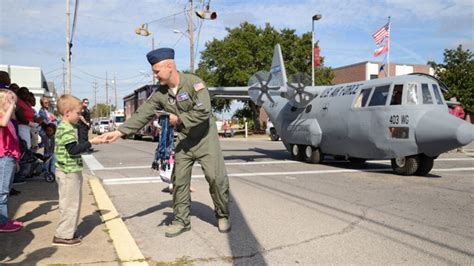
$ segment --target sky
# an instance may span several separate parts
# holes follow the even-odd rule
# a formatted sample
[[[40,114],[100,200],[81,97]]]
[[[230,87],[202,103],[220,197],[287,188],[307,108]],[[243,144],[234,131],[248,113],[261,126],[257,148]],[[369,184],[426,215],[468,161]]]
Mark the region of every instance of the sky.
[[[427,0],[423,1],[403,0],[303,0],[297,1],[263,0],[258,1],[212,0],[209,7],[218,13],[217,20],[201,20],[194,16],[196,47],[196,67],[206,42],[215,39],[223,39],[227,34],[226,28],[234,28],[246,21],[263,28],[267,22],[277,29],[294,29],[298,35],[312,31],[312,15],[321,14],[323,19],[314,22],[315,38],[319,42],[326,65],[334,68],[365,61],[382,61],[383,57],[374,57],[373,52],[376,47],[371,35],[386,23],[391,16],[391,38],[390,61],[394,63],[424,64],[428,61],[443,62],[443,49],[452,49],[461,44],[466,49],[474,50],[474,4],[472,0]],[[156,47],[171,47],[175,49],[178,69],[188,70],[190,54],[185,11],[188,0],[79,0],[72,50],[72,93],[80,98],[88,97],[94,104],[94,81],[98,83],[97,102],[105,102],[106,73],[109,79],[116,78],[118,106],[123,107],[122,98],[140,86],[151,83],[151,70],[145,56],[152,48],[152,36]],[[0,0],[0,64],[40,67],[48,81],[53,81],[58,91],[62,92],[63,66],[66,50],[66,0]],[[135,34],[135,29],[146,22],[153,35],[146,37]],[[207,1],[193,1],[194,9],[202,10]],[[71,28],[73,12],[76,0],[71,0]],[[115,100],[110,92],[111,103]]]

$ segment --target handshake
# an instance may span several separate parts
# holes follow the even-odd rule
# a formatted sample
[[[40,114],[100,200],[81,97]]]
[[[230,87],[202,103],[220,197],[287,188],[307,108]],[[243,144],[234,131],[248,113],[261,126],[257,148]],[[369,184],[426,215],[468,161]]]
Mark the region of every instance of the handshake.
[[[90,143],[94,145],[103,144],[105,144],[113,142],[124,135],[119,131],[112,131],[114,132],[109,132],[104,134],[100,136],[95,137],[89,140]]]

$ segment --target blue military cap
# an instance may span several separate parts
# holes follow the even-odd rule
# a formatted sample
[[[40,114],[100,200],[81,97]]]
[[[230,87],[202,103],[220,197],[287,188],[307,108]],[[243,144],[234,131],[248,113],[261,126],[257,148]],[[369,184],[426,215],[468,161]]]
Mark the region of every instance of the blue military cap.
[[[174,59],[174,50],[171,48],[161,48],[150,51],[147,55],[146,54],[148,60],[151,65],[153,65],[163,60],[170,59]]]

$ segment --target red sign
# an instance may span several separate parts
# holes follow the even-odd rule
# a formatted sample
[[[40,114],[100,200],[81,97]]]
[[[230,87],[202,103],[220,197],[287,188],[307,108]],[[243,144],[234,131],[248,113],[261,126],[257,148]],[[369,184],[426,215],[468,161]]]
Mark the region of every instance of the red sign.
[[[317,47],[314,47],[314,60],[313,62],[315,67],[319,67],[321,66],[320,57],[320,50],[319,46],[315,46]]]

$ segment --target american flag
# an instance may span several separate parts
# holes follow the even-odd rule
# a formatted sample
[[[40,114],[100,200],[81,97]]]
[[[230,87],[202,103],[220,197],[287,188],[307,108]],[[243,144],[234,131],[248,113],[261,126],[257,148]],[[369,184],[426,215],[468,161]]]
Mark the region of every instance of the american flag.
[[[387,39],[390,35],[390,22],[388,22],[388,23],[375,32],[372,36],[374,39],[377,45],[381,43],[387,36]]]

